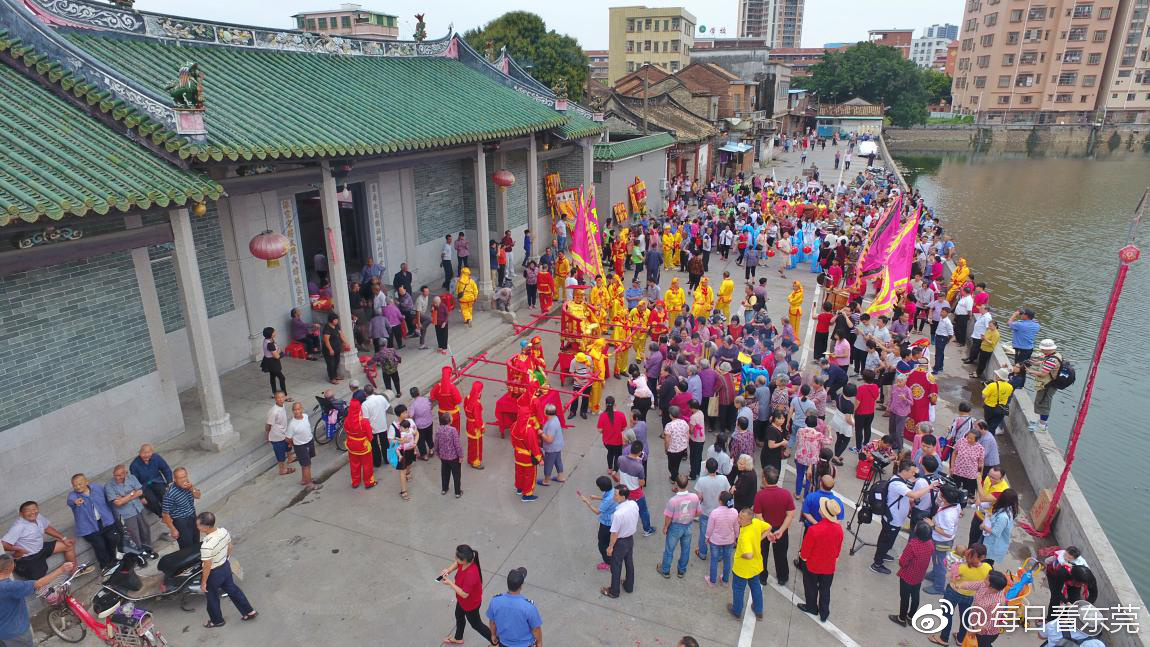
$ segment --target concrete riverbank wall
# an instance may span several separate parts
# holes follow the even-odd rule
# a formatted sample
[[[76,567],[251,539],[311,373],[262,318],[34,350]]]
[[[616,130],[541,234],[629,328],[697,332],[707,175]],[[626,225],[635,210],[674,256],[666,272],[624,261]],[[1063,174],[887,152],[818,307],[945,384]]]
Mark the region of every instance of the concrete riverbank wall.
[[[1053,537],[1058,545],[1077,545],[1094,572],[1099,586],[1098,607],[1108,610],[1120,605],[1137,609],[1139,627],[1146,631],[1114,633],[1105,642],[1112,647],[1150,647],[1150,616],[1140,595],[1072,474],[1068,478],[1058,513],[1053,523]],[[1049,433],[1031,431],[1039,418],[1034,412],[1032,395],[1027,391],[1016,391],[1005,426],[1011,443],[1016,450],[1035,492],[1055,488],[1065,465],[1062,448],[1057,446]],[[887,168],[894,169],[901,184],[908,187],[891,156],[885,132],[879,140],[880,154]],[[992,375],[995,369],[1010,366],[1010,361],[1000,345],[988,366],[986,375]],[[1088,367],[1081,366],[1084,378]],[[954,268],[948,263],[947,274]]]
[[[1091,157],[1110,159],[1142,157],[1150,153],[1150,123],[1133,125],[1096,127],[1090,126],[991,126],[957,125],[924,126],[912,128],[885,128],[883,137],[892,151],[905,151],[997,153],[1013,153],[1047,157]]]

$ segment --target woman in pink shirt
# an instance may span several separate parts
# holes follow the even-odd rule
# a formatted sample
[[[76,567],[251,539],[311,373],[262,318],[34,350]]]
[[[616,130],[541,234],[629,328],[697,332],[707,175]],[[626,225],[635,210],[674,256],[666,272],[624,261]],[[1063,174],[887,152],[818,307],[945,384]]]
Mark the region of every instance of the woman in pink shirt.
[[[829,361],[833,364],[843,368],[844,370],[850,365],[850,343],[845,337],[836,332],[832,337],[832,352]]]
[[[731,505],[734,496],[728,491],[723,491],[719,497],[719,506],[714,509],[708,517],[707,530],[705,538],[709,545],[710,563],[709,575],[705,579],[709,586],[714,586],[718,580],[717,568],[722,562],[722,584],[727,585],[730,580],[734,547],[739,534],[740,528],[737,511]]]
[[[978,441],[979,432],[973,428],[966,432],[963,440],[956,442],[950,457],[950,472],[955,481],[968,492],[973,493],[977,491],[977,484],[983,465],[985,449]]]
[[[911,390],[907,383],[907,378],[905,374],[896,374],[894,385],[892,385],[890,403],[888,409],[890,416],[888,431],[894,441],[893,446],[896,454],[902,452],[904,438],[909,439],[913,438],[913,432],[907,434],[905,423],[910,413],[913,400]]]

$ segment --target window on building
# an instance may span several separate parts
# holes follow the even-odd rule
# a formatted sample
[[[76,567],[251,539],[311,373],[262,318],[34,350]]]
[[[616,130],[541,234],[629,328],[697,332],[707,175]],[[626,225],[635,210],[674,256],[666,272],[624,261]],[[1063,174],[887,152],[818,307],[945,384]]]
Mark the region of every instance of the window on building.
[[[1093,35],[1093,42],[1100,43],[1106,42],[1108,34],[1108,30],[1096,30]]]
[[[680,51],[680,40],[676,39],[671,41],[671,51],[676,53]]]
[[[647,52],[651,51],[651,42],[650,40],[646,40],[645,42],[644,40],[644,51],[648,51]]]
[[[634,51],[634,41],[630,40],[626,41],[626,53],[633,53]]]
[[[1089,65],[1097,65],[1101,63],[1102,59],[1102,53],[1095,52],[1088,55],[1088,59],[1087,61]]]
[[[672,30],[679,30],[681,26],[681,22],[680,18],[671,18],[671,24]]]
[[[982,55],[977,58],[976,65],[980,68],[985,68],[989,67],[990,61],[990,55]]]
[[[628,61],[627,64],[627,69],[628,73],[634,72],[636,68],[635,67],[635,63],[632,61]]]
[[[307,21],[307,29],[310,31],[316,31],[316,20],[310,17]]]
[[[1067,32],[1065,32],[1069,41],[1085,41],[1087,37],[1088,31],[1088,27],[1073,27]]]
[[[1001,95],[997,97],[997,103],[1001,105],[1005,105],[1009,103],[1010,99],[1010,95]]]
[[[1079,4],[1074,6],[1071,14],[1074,19],[1088,19],[1091,17],[1093,10],[1093,4]]]
[[[1066,64],[1077,64],[1081,63],[1083,51],[1080,49],[1067,49],[1062,56],[1062,62]]]
[[[1033,104],[1033,95],[1022,95],[1020,103],[1023,104]]]
[[[1015,85],[1017,87],[1032,87],[1035,83],[1035,75],[1029,73],[1017,74]]]
[[[1073,95],[1066,93],[1060,93],[1055,95],[1054,99],[1055,103],[1068,103],[1072,102]]]
[[[670,68],[672,72],[676,72],[679,70],[680,66],[680,62],[678,60],[674,60],[670,62]]]
[[[1033,7],[1029,9],[1027,17],[1029,21],[1041,21],[1046,19],[1046,7]]]
[[[327,18],[321,16],[318,20],[319,29],[323,30],[327,29],[328,25]]]
[[[994,34],[985,34],[980,39],[980,45],[983,47],[992,47],[994,40]]]
[[[1011,75],[1000,75],[998,79],[997,87],[1001,88],[1005,88],[1009,87],[1010,83]]]
[[[967,20],[965,27],[965,31],[975,31],[977,27],[977,18],[971,18]]]
[[[1126,100],[1129,101],[1134,101],[1136,98],[1136,93],[1128,93],[1126,96]]]
[[[1040,42],[1043,38],[1043,29],[1039,28],[1033,28],[1023,31],[1023,40],[1026,42]]]
[[[297,29],[302,29],[300,30],[306,29],[306,19],[302,17],[297,17]]]
[[[662,46],[662,51],[665,53],[669,51],[670,42],[668,41],[663,41]]]
[[[1022,9],[1015,9],[1010,12],[1010,22],[1014,23],[1021,22],[1024,13]]]
[[[1111,18],[1112,12],[1112,7],[1103,7],[1099,9],[1098,15],[1098,19],[1103,20],[1107,20]]]
[[[351,28],[351,20],[350,16],[342,16],[340,20],[340,25],[342,28],[349,29]]]
[[[1083,87],[1092,87],[1096,85],[1097,77],[1096,75],[1084,75],[1082,83]]]
[[[1007,32],[1006,44],[1011,45],[1018,44],[1020,37],[1020,32]]]
[[[1077,82],[1077,72],[1063,72],[1057,76],[1057,85],[1062,86],[1074,86]]]
[[[1019,60],[1019,65],[1032,65],[1037,63],[1038,56],[1036,51],[1025,51],[1021,53]]]
[[[984,25],[988,27],[992,27],[997,24],[997,12],[988,14],[984,17]]]
[[[1003,54],[1002,65],[1005,66],[1013,66],[1015,62],[1016,58],[1016,54]]]
[[[635,31],[635,19],[626,19],[626,31],[631,32]]]
[[[653,27],[654,25],[654,31],[658,32],[661,31],[661,25],[662,21],[656,19],[654,22]]]
[[[962,41],[961,47],[962,51],[973,51],[974,47],[974,43],[973,38],[967,38]]]
[[[1117,73],[1117,77],[1120,78],[1129,78],[1131,75],[1131,70],[1119,70]]]
[[[975,76],[974,79],[974,87],[980,89],[985,88],[986,84],[986,76]]]
[[[644,29],[648,31],[652,30],[652,19],[649,18],[644,20]]]

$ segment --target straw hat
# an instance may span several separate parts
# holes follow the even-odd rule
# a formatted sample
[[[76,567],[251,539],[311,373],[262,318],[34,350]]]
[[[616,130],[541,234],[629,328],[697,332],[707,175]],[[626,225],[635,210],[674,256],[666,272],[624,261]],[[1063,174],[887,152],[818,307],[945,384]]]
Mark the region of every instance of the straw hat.
[[[830,497],[825,497],[820,499],[819,508],[820,514],[822,518],[837,522],[838,516],[842,510],[841,505],[834,499]]]
[[[994,375],[997,380],[1008,381],[1010,374],[1009,369],[1005,368],[999,368],[994,371]]]

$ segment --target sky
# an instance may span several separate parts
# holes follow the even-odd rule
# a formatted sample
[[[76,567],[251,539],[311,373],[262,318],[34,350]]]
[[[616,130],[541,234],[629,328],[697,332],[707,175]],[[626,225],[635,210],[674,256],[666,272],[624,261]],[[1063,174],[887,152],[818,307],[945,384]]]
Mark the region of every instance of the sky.
[[[517,10],[532,11],[542,16],[549,28],[575,37],[585,49],[607,49],[608,7],[644,3],[621,0],[580,0],[576,2],[499,2],[492,0],[471,0],[467,2],[436,0],[361,0],[362,8],[400,16],[400,38],[408,39],[414,30],[414,13],[425,13],[429,38],[436,38],[446,33],[449,22],[454,24],[454,29],[461,32],[481,25],[508,11]],[[924,27],[937,23],[960,23],[963,7],[963,0],[806,0],[802,43],[803,47],[819,47],[828,42],[852,42],[866,39],[867,29],[914,28],[916,37],[921,36]],[[254,0],[199,0],[191,4],[185,0],[135,0],[136,9],[235,23],[284,28],[292,27],[291,15],[304,11],[337,8],[340,0],[277,0],[273,2]],[[728,37],[737,35],[737,0],[669,0],[665,2],[646,2],[647,6],[683,6],[697,17],[697,24],[717,31],[726,27]]]

